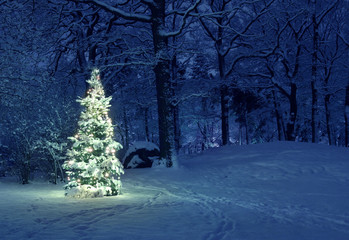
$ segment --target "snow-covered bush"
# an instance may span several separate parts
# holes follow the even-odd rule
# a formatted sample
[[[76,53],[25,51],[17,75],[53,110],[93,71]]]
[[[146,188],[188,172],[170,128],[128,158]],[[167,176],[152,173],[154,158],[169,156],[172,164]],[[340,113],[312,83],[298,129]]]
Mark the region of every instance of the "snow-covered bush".
[[[154,162],[155,161],[156,161],[158,166],[160,153],[159,149],[157,145],[151,142],[139,141],[140,142],[135,142],[130,146],[123,159],[122,162],[125,168],[143,168],[152,167]]]
[[[13,175],[17,176],[19,180],[22,184],[28,184],[34,170],[38,167],[37,162],[38,156],[37,152],[39,135],[36,127],[31,124],[27,119],[21,119],[23,120],[16,123],[16,128],[13,129],[10,136],[7,136],[7,144],[10,150],[8,161],[9,168],[9,172]]]
[[[76,109],[71,105],[69,100],[57,102],[56,100],[59,96],[51,92],[50,96],[44,95],[31,105],[23,105],[15,106],[8,111],[16,114],[9,114],[3,118],[3,127],[0,132],[0,137],[1,141],[6,147],[1,149],[6,170],[6,175],[10,175],[17,176],[20,182],[24,184],[28,183],[35,176],[50,180],[51,182],[56,183],[58,179],[64,180],[63,172],[60,167],[66,157],[66,153],[67,137],[73,133],[74,127],[73,121],[77,119]]]

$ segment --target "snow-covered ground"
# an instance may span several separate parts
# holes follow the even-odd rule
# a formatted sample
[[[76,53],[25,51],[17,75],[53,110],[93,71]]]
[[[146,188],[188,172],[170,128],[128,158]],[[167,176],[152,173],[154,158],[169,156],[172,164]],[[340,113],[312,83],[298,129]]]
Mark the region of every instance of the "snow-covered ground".
[[[242,146],[231,146],[209,150],[202,154],[190,157],[186,156],[180,159],[178,169],[128,169],[123,177],[123,195],[96,199],[71,199],[64,197],[63,187],[40,182],[34,182],[28,185],[19,185],[6,178],[0,178],[0,239],[8,240],[31,239],[70,239],[79,240],[96,239],[179,240],[183,239],[232,240],[349,240],[349,149],[302,143],[293,143],[284,142]]]

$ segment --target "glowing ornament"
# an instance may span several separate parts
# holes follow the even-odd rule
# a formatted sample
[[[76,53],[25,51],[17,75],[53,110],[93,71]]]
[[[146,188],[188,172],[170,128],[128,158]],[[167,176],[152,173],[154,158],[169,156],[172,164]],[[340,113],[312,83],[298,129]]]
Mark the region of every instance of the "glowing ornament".
[[[93,148],[91,147],[89,147],[85,149],[86,151],[90,153],[93,152]]]

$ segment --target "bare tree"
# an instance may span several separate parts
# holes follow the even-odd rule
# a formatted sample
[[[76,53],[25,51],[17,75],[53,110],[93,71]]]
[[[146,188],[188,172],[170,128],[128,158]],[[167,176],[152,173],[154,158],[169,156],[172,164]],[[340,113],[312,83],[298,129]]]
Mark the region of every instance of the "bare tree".
[[[344,106],[345,132],[345,146],[348,147],[349,147],[349,80],[347,80],[346,86],[345,97]],[[348,27],[347,25],[345,30],[341,29],[342,30],[338,33],[338,37],[341,39],[347,50],[349,49],[349,39],[348,41],[349,35]],[[349,66],[347,63],[349,58],[349,53],[347,53],[347,55],[343,58],[346,60],[344,64],[344,66],[347,70],[348,72]],[[347,2],[346,5],[346,10],[349,6],[349,5]]]
[[[319,26],[327,15],[335,8],[339,1],[334,1],[328,6],[321,8],[323,9],[319,14],[317,11],[317,0],[310,0],[309,3],[311,11],[311,21],[313,29],[312,34],[312,48],[311,81],[312,104],[311,115],[312,140],[313,143],[318,142],[318,127],[319,123],[318,114],[318,91],[317,87],[318,69],[318,65],[319,43]]]
[[[144,23],[150,25],[151,31],[150,35],[152,37],[155,60],[153,68],[155,76],[158,110],[159,137],[160,139],[160,152],[161,158],[166,159],[166,166],[169,167],[173,166],[175,160],[174,141],[174,126],[171,106],[172,90],[170,66],[171,64],[168,55],[168,42],[169,38],[181,34],[184,29],[187,25],[187,20],[190,15],[196,8],[200,4],[201,0],[197,0],[193,3],[183,4],[183,9],[174,10],[169,14],[176,14],[181,15],[181,22],[175,31],[167,31],[166,22],[166,18],[168,17],[167,8],[168,1],[160,0],[149,0],[127,1],[122,4],[117,4],[114,6],[103,1],[95,0],[77,0],[73,2],[92,4],[100,8],[116,17],[131,21]],[[132,13],[127,10],[127,5],[132,3],[138,6]]]
[[[268,9],[274,2],[274,0],[260,4],[248,1],[237,1],[221,0],[219,1],[209,1],[208,4],[209,11],[205,11],[200,18],[200,22],[207,36],[213,41],[217,57],[218,79],[220,87],[221,124],[222,138],[222,144],[225,145],[229,143],[229,105],[228,80],[233,71],[231,64],[229,64],[229,59],[231,62],[232,55],[240,48],[251,47],[245,44],[245,39],[253,25],[266,13]]]

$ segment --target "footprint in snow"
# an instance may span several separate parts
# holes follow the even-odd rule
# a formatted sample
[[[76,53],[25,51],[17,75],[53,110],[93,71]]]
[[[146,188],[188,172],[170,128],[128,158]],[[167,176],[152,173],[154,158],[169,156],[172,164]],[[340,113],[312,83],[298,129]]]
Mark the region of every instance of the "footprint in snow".
[[[74,228],[74,229],[79,230],[86,230],[90,227],[86,225],[80,225],[75,227]]]

